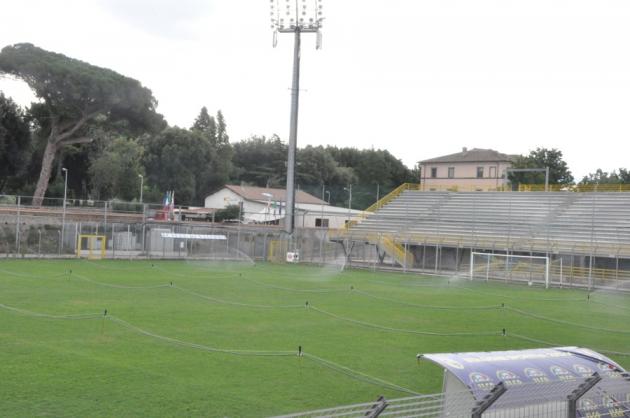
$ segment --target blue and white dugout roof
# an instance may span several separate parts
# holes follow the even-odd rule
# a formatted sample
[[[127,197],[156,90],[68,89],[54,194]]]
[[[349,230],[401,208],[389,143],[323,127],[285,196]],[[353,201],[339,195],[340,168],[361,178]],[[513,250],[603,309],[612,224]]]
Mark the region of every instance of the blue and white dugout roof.
[[[574,347],[551,348],[487,352],[450,353],[426,354],[421,356],[441,366],[470,390],[475,398],[480,399],[498,383],[503,382],[507,387],[533,383],[541,384],[554,382],[571,381],[580,382],[597,372],[603,377],[617,377],[626,370],[609,358],[589,349]]]

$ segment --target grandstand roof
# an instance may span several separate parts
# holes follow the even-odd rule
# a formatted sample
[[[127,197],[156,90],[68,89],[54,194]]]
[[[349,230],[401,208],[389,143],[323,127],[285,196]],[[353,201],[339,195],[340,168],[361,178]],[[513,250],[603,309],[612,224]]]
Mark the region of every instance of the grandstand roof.
[[[512,392],[518,388],[525,389],[524,383],[545,384],[552,382],[569,380],[576,381],[582,380],[597,372],[602,375],[613,378],[625,371],[622,367],[607,357],[590,349],[575,347],[557,347],[506,351],[457,353],[424,354],[423,357],[436,363],[444,368],[471,390],[475,397],[479,399],[501,381],[512,387]],[[450,378],[451,374],[444,377]]]
[[[252,186],[225,185],[226,188],[239,195],[246,200],[261,201],[265,202],[269,200],[284,202],[286,201],[286,189],[256,187]],[[305,204],[327,205],[327,202],[303,191],[296,191],[295,198],[295,202]]]
[[[511,162],[514,160],[514,156],[506,154],[490,149],[485,149],[475,148],[468,150],[466,147],[460,152],[421,161],[419,163],[444,163],[467,162]]]

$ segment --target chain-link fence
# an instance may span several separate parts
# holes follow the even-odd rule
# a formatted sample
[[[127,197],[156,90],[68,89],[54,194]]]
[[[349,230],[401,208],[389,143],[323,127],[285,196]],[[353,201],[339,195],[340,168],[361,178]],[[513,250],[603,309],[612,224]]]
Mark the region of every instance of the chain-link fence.
[[[370,229],[371,216],[349,229],[343,228],[344,224],[359,219],[347,209],[316,205],[297,214],[295,234],[289,236],[283,233],[281,207],[265,206],[262,212],[246,212],[243,206],[231,218],[221,222],[212,222],[211,212],[203,208],[195,209],[176,208],[169,214],[179,219],[163,220],[164,206],[124,202],[69,199],[44,199],[43,206],[33,206],[30,197],[0,196],[0,254],[20,257],[81,255],[93,257],[126,258],[142,257],[161,258],[239,258],[263,261],[286,262],[288,252],[298,256],[293,260],[376,269],[391,269],[404,272],[469,277],[471,252],[550,258],[548,275],[533,274],[529,264],[523,262],[506,269],[507,263],[495,263],[481,267],[477,275],[492,280],[538,284],[546,282],[535,277],[547,277],[550,285],[559,287],[600,288],[630,291],[630,260],[618,247],[608,248],[594,234],[596,223],[604,214],[595,210],[603,204],[599,196],[617,202],[602,194],[585,197],[580,213],[589,215],[588,248],[562,247],[553,242],[551,227],[543,222],[536,226],[542,247],[521,248],[516,232],[522,226],[521,217],[533,213],[531,208],[519,202],[521,198],[508,193],[501,199],[507,230],[498,230],[493,218],[485,219],[480,208],[481,200],[474,196],[464,196],[467,204],[453,206],[451,210],[467,210],[474,219],[465,222],[469,231],[465,233],[449,231],[445,227],[455,228],[459,222],[449,218],[442,206],[445,196],[428,193],[422,200],[431,200],[430,234],[417,235],[408,227],[395,226],[412,223],[414,228],[418,227],[411,214],[423,206],[414,200],[397,202],[398,210]],[[547,216],[573,194],[543,193],[536,203]],[[615,240],[623,242],[627,230],[616,226],[612,232]],[[622,208],[608,211],[617,218]]]
[[[179,259],[221,259],[286,262],[288,253],[296,254],[295,261],[312,263],[345,265],[352,255],[358,258],[359,263],[373,262],[377,259],[375,247],[369,244],[350,244],[330,241],[331,231],[324,228],[300,228],[290,237],[278,226],[201,223],[145,222],[136,223],[63,221],[57,218],[22,215],[19,219],[14,215],[0,217],[0,255],[7,257],[69,257],[78,256],[96,258],[156,258]]]
[[[148,220],[137,222],[86,221],[64,220],[59,217],[21,214],[0,214],[0,257],[52,257],[155,258],[184,259],[188,258],[231,259],[278,262],[287,262],[287,253],[298,255],[293,261],[379,270],[391,270],[415,274],[433,274],[471,279],[471,248],[455,248],[433,244],[411,245],[404,242],[402,237],[393,237],[388,233],[373,233],[361,238],[353,237],[344,230],[321,228],[297,228],[293,235],[287,235],[280,226],[267,225],[228,224],[205,222],[163,222]],[[615,268],[592,268],[583,257],[565,254],[530,253],[549,257],[549,284],[556,287],[598,288],[630,290],[630,270],[620,261]],[[488,265],[483,263],[472,269],[474,280],[491,280],[513,283],[545,285],[545,276],[542,271],[533,274],[528,263],[522,262],[515,268],[505,269],[505,263],[493,263],[488,271]],[[492,250],[480,249],[491,254]]]

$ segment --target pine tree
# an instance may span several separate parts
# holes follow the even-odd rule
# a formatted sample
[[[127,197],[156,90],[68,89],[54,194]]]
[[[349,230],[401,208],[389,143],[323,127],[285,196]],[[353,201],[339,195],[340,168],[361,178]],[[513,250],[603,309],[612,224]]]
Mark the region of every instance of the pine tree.
[[[214,117],[210,116],[208,112],[206,107],[204,106],[201,110],[198,117],[196,118],[191,130],[202,132],[208,139],[213,146],[217,143],[217,125]]]
[[[226,123],[223,115],[221,111],[219,110],[216,117],[216,129],[217,127],[216,133],[217,143],[222,144],[229,144],[229,137],[227,133]]]

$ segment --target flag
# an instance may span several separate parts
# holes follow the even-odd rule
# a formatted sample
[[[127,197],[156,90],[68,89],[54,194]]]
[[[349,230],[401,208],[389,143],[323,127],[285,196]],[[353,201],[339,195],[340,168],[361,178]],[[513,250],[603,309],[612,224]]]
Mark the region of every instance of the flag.
[[[172,216],[173,220],[174,218],[174,207],[175,209],[174,202],[174,191],[171,191],[170,202],[170,206],[169,211]]]

